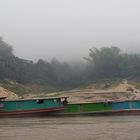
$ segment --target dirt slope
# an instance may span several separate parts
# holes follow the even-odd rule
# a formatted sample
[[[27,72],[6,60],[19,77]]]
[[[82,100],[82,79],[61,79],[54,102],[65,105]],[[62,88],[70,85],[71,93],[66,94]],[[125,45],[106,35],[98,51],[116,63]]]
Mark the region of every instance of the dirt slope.
[[[68,96],[69,98],[69,102],[93,102],[97,101],[114,100],[114,101],[129,100],[140,99],[140,92],[139,90],[135,88],[135,86],[128,84],[128,82],[129,81],[125,80],[120,83],[120,84],[115,87],[106,89],[97,89],[93,86],[90,88],[80,89],[65,91],[64,92],[52,93],[48,94],[48,96],[57,96],[59,97],[64,96]]]
[[[0,97],[8,97],[5,99],[10,100],[18,99],[18,96],[14,93],[0,86]]]
[[[56,97],[60,97],[65,96],[69,97],[69,102],[94,102],[99,101],[112,100],[116,101],[127,100],[131,100],[140,99],[140,91],[137,89],[136,89],[134,85],[129,84],[127,80],[123,80],[123,81],[118,84],[118,85],[108,88],[96,88],[95,85],[88,86],[83,89],[77,89],[60,92],[46,93],[37,93],[39,94],[34,93],[24,94],[22,97],[23,98],[27,99],[28,98],[32,98],[38,96]],[[0,94],[1,98],[3,95],[4,97],[6,96],[8,100],[11,99],[15,99],[22,98],[19,96],[18,96],[12,92],[8,90],[3,88],[4,87],[0,87]]]

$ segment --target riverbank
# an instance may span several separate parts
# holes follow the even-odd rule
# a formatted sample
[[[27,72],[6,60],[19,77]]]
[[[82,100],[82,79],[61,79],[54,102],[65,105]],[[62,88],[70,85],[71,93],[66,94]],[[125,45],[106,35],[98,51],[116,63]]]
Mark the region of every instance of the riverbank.
[[[16,94],[2,87],[0,87],[0,96],[6,96],[8,100],[14,99],[25,98],[23,99],[33,98],[38,96],[53,97],[60,97],[65,96],[69,97],[68,100],[70,103],[83,102],[92,102],[110,100],[116,101],[129,100],[136,100],[140,99],[140,90],[138,89],[136,89],[136,87],[128,81],[127,80],[123,80],[116,84],[112,85],[106,84],[98,85],[98,87],[94,84],[89,85],[83,88],[79,88],[65,91],[55,92],[47,92],[47,93],[43,91],[44,92],[33,92],[33,91],[29,89],[29,93],[25,92],[25,94],[22,94],[22,97],[20,94]]]
[[[70,103],[85,102],[91,102],[102,101],[109,100],[118,101],[129,100],[133,100],[140,99],[140,90],[136,89],[134,85],[130,84],[129,84],[127,80],[123,80],[125,81],[122,81],[117,85],[107,88],[97,88],[93,85],[94,86],[88,86],[82,89],[76,89],[65,91],[49,93],[45,95],[46,96],[49,97],[60,97],[67,96]],[[32,98],[36,95],[34,94],[26,94],[25,93],[24,98]],[[42,96],[45,94],[43,93],[39,95]]]

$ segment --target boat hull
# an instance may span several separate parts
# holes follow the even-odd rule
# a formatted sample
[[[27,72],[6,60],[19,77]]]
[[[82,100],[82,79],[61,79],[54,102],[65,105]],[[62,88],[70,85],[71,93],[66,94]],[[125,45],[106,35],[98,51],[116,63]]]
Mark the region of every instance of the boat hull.
[[[15,100],[3,100],[3,97],[0,101],[0,117],[12,117],[29,116],[42,116],[47,115],[52,112],[58,112],[64,110],[64,103],[60,100],[64,98],[64,102],[66,99],[66,97],[61,97],[59,98],[37,98],[31,99]]]
[[[11,111],[0,111],[0,118],[7,117],[30,117],[45,116],[49,116],[49,113],[50,115],[53,111],[54,113],[64,110],[64,107],[60,107],[58,108],[53,108],[39,109],[29,110],[25,110]]]
[[[95,112],[81,112],[67,113],[61,112],[61,111],[56,113],[54,112],[51,114],[48,115],[57,116],[67,117],[78,116],[119,116],[134,115],[140,115],[140,110],[120,110],[118,111],[109,111]]]

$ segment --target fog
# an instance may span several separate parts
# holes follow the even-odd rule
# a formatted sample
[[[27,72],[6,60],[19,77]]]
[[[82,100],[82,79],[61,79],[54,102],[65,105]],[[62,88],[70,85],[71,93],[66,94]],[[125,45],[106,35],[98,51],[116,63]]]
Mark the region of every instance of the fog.
[[[40,58],[47,60],[51,60],[54,56],[60,60],[82,60],[84,56],[87,56],[90,48],[94,47],[115,46],[119,47],[125,52],[134,52],[140,53],[140,17],[140,0],[21,0],[0,0],[0,36],[7,42],[12,45],[14,49],[14,53],[18,56],[22,58],[36,60]]]

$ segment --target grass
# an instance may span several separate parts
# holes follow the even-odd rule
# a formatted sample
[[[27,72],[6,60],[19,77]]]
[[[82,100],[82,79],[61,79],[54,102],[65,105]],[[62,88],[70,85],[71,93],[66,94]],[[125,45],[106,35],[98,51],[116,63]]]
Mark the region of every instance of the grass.
[[[16,85],[15,83],[15,85],[7,84],[3,84],[2,86],[7,89],[11,91],[20,96],[22,96],[23,95],[31,92],[31,89],[25,87],[20,85]]]
[[[7,81],[6,79],[6,81],[2,83],[2,86],[6,89],[13,92],[18,95],[21,96],[27,94],[33,93],[37,95],[38,94],[44,93],[44,94],[52,92],[61,91],[60,89],[56,89],[56,88],[49,86],[45,86],[37,85],[33,86],[35,85],[23,85],[15,82]]]

